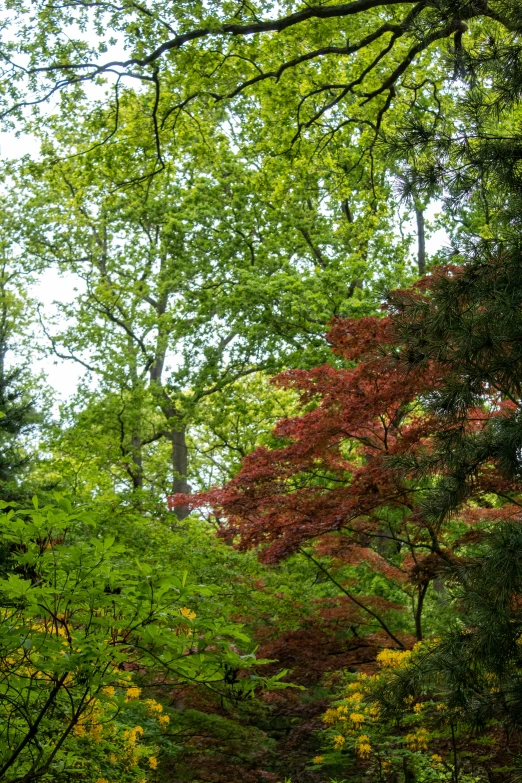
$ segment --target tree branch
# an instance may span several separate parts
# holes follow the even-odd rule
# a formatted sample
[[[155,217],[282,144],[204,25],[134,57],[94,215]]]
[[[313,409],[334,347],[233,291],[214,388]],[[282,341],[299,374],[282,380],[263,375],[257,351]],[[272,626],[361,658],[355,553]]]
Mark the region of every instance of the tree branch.
[[[378,615],[356,598],[341,585],[330,573],[324,566],[311,555],[301,548],[298,551],[317,566],[328,578],[331,581],[354,603],[374,618],[385,632],[401,649],[405,649],[404,645],[390,630],[384,621]]]

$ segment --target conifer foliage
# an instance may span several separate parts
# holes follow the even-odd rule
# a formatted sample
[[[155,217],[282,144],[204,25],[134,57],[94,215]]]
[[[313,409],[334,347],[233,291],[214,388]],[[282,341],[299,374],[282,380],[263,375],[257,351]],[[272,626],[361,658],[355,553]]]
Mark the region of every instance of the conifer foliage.
[[[17,478],[28,461],[27,457],[19,440],[33,428],[38,419],[34,404],[24,391],[20,381],[20,370],[5,371],[2,367],[0,371],[0,492],[2,499],[13,499],[20,494],[20,488],[17,484]]]

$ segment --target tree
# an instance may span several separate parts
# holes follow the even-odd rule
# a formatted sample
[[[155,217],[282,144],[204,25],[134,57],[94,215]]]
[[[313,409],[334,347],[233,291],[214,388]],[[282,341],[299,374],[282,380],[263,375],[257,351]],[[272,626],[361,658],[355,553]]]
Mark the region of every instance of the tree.
[[[334,564],[363,562],[404,588],[412,597],[416,637],[422,639],[422,613],[428,589],[442,567],[459,557],[459,548],[466,545],[465,522],[484,527],[492,519],[507,519],[518,515],[520,486],[519,477],[518,373],[516,365],[518,294],[511,273],[518,276],[518,265],[497,264],[489,257],[483,280],[472,267],[434,276],[429,286],[420,283],[413,291],[399,292],[389,298],[395,309],[394,318],[339,321],[329,334],[335,348],[352,367],[323,366],[311,371],[289,371],[278,380],[300,391],[303,404],[313,407],[307,413],[279,423],[274,435],[283,441],[279,448],[259,448],[244,460],[242,470],[224,488],[201,494],[188,501],[193,507],[212,506],[223,524],[224,535],[237,536],[240,548],[257,547],[263,560],[274,563],[296,551],[316,561],[317,566],[332,577],[327,567],[305,548],[313,541],[317,552],[334,558]],[[396,646],[405,645],[387,621],[363,599],[362,608]],[[343,586],[342,578],[335,580],[339,589],[354,603],[361,599]],[[507,291],[513,297],[514,309],[507,308]],[[470,286],[478,294],[473,307]],[[451,521],[458,513],[459,525]]]
[[[238,535],[240,548],[259,547],[263,561],[276,562],[299,551],[325,572],[356,608],[359,623],[362,616],[398,646],[405,645],[377,611],[379,602],[385,612],[387,606],[376,597],[361,599],[345,587],[305,547],[318,539],[320,552],[333,556],[339,565],[365,563],[399,586],[408,585],[414,605],[417,637],[422,638],[421,615],[426,590],[433,575],[429,554],[441,545],[431,542],[416,521],[422,485],[411,483],[408,476],[399,477],[391,461],[424,444],[436,420],[425,415],[417,398],[435,388],[440,379],[434,364],[411,373],[391,355],[382,356],[383,346],[394,344],[390,321],[374,317],[338,322],[329,334],[335,350],[348,364],[344,367],[322,366],[310,371],[287,371],[278,381],[298,391],[304,405],[312,408],[305,414],[279,422],[274,434],[283,445],[269,449],[263,446],[245,459],[240,473],[222,489],[183,499],[193,507],[211,505],[224,523],[223,534]]]
[[[29,438],[37,424],[42,422],[42,416],[36,411],[36,397],[39,391],[34,378],[28,373],[27,360],[31,353],[28,337],[24,332],[31,322],[31,307],[26,289],[28,276],[17,258],[11,252],[15,234],[8,234],[13,228],[7,209],[3,215],[5,235],[0,243],[0,498],[4,501],[22,499],[26,492],[20,482],[25,478],[31,453]]]
[[[260,678],[252,668],[248,677],[236,676],[257,664],[248,650],[249,641],[240,626],[217,616],[214,608],[207,612],[216,588],[187,580],[187,574],[166,574],[163,566],[136,561],[113,536],[96,535],[94,519],[84,509],[74,509],[68,499],[59,497],[50,505],[40,508],[35,496],[32,508],[3,513],[1,521],[2,538],[13,546],[15,570],[0,582],[0,683],[2,720],[0,725],[1,775],[6,781],[37,780],[48,774],[55,780],[94,780],[117,773],[127,781],[143,780],[145,766],[156,767],[155,746],[165,744],[163,733],[168,733],[169,713],[153,699],[139,696],[161,686],[172,689],[194,684],[215,690],[225,701],[245,698],[264,681],[280,688],[279,678]]]
[[[243,98],[272,92],[272,85],[292,79],[300,87],[300,95],[290,104],[298,135],[314,122],[327,121],[340,107],[349,107],[346,122],[367,122],[366,107],[372,105],[374,132],[378,133],[384,112],[396,101],[419,103],[417,92],[438,87],[424,77],[413,83],[408,78],[426,55],[445,56],[451,44],[456,75],[469,72],[468,66],[486,61],[482,54],[490,36],[503,38],[506,58],[516,53],[516,36],[521,24],[519,8],[500,0],[491,4],[469,0],[391,3],[387,0],[372,0],[303,6],[297,2],[239,5],[235,3],[189,4],[179,2],[166,9],[162,3],[151,2],[138,6],[126,1],[116,10],[108,3],[86,6],[79,0],[68,5],[67,10],[42,3],[17,6],[8,17],[4,42],[6,62],[4,112],[14,114],[61,91],[74,101],[83,85],[110,73],[116,102],[122,80],[135,79],[153,86],[158,98],[151,113],[151,131],[159,138],[158,130],[164,121],[190,109],[199,101],[236,104]],[[356,56],[357,70],[350,80],[331,80],[332,71]],[[110,35],[120,33],[127,56],[122,58],[107,56]],[[165,111],[158,111],[160,99],[167,90],[170,94]],[[21,68],[17,59],[24,55],[28,62]],[[11,32],[14,25],[19,25],[16,39]],[[95,30],[95,36],[87,37],[85,30]],[[452,69],[446,67],[446,75],[451,77]]]
[[[183,152],[178,145],[164,152],[166,171],[152,182],[141,178],[138,168],[147,169],[147,139],[131,154],[127,145],[102,146],[88,156],[47,166],[70,141],[79,126],[68,117],[43,143],[46,165],[25,163],[16,175],[24,204],[24,244],[28,257],[78,276],[80,290],[75,301],[59,308],[67,329],[44,326],[56,355],[77,361],[100,382],[106,402],[104,414],[118,441],[119,460],[133,489],[142,490],[148,481],[142,469],[147,448],[165,439],[171,444],[171,492],[186,491],[188,471],[187,429],[206,399],[251,374],[298,363],[313,363],[328,354],[322,334],[327,321],[338,312],[372,309],[368,287],[375,276],[387,281],[396,276],[388,264],[395,256],[400,277],[408,243],[391,246],[392,207],[376,212],[366,200],[364,183],[347,198],[339,202],[339,182],[328,177],[322,164],[306,170],[292,163],[275,168],[255,167],[231,150],[231,140],[218,129],[207,123],[203,142],[187,131]],[[135,135],[129,145],[140,139],[141,106],[149,99],[127,94],[120,111],[134,118]],[[106,128],[107,115],[102,108],[93,118],[84,122],[81,132],[87,145],[94,131]],[[121,191],[117,185],[126,172],[135,184]]]

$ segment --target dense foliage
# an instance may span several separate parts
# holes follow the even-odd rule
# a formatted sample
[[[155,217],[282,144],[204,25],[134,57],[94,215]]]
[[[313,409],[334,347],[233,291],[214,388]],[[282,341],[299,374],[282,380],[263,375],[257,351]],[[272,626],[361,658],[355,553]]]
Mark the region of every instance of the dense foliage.
[[[514,0],[388,0],[245,2],[10,0],[2,3],[0,109],[5,130],[20,133],[16,157],[2,162],[0,283],[0,780],[9,783],[358,783],[510,783],[522,778],[522,537],[522,328],[521,9]],[[42,356],[82,372],[76,392],[63,400],[47,385]],[[51,304],[45,281],[64,279],[71,284],[69,297]],[[429,247],[430,233],[442,229],[446,246]]]

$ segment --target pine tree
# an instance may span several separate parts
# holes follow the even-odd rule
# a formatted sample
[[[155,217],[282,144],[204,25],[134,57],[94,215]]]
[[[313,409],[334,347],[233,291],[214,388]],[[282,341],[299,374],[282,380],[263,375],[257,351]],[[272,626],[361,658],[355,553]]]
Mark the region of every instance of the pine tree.
[[[2,414],[0,421],[0,498],[6,501],[14,500],[24,493],[20,483],[20,478],[29,461],[28,455],[21,442],[21,437],[30,432],[37,420],[37,416],[33,402],[26,394],[20,384],[21,371],[17,369],[5,372],[5,370],[0,372],[0,410]]]
[[[21,480],[29,461],[26,445],[23,440],[32,430],[41,417],[37,413],[28,382],[25,377],[24,368],[19,361],[16,336],[22,301],[14,297],[9,288],[9,277],[4,268],[0,281],[0,500],[15,501],[26,495],[21,484]],[[15,353],[15,361],[11,363],[9,354]]]

